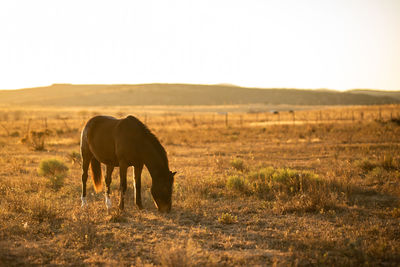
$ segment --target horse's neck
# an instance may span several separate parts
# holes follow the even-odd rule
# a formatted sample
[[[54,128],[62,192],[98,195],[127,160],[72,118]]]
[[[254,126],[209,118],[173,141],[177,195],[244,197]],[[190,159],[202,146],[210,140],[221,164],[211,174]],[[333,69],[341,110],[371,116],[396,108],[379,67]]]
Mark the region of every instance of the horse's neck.
[[[151,175],[152,178],[158,177],[162,172],[167,171],[164,169],[168,169],[167,165],[160,154],[158,153],[154,147],[150,145],[145,151],[143,154],[143,159],[146,166]]]

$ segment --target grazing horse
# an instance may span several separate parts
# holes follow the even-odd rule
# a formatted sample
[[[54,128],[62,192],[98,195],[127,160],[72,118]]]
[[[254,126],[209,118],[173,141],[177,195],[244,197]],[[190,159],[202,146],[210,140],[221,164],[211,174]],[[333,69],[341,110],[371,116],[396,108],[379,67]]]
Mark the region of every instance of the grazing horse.
[[[141,198],[141,175],[144,164],[150,173],[152,180],[151,193],[157,207],[160,212],[169,212],[171,209],[171,203],[172,189],[175,173],[169,170],[166,152],[156,137],[143,123],[133,116],[129,116],[123,119],[118,119],[108,116],[95,116],[87,122],[81,134],[82,176],[82,206],[86,206],[86,183],[88,176],[88,171],[89,165],[91,166],[93,182],[96,192],[102,191],[102,182],[101,163],[106,164],[106,173],[105,182],[106,186],[105,201],[107,208],[111,208],[110,191],[110,186],[114,167],[120,167],[120,197],[119,208],[124,210],[124,197],[127,187],[127,168],[134,165],[134,184],[135,190],[134,192],[136,203],[139,209],[143,209]]]

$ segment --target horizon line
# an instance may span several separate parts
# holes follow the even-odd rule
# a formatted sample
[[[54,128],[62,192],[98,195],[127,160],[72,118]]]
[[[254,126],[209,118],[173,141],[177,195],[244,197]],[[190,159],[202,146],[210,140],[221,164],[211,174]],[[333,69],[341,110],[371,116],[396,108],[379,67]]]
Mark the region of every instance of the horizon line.
[[[339,90],[341,89],[323,88],[324,87],[318,88],[307,88],[285,87],[263,87],[243,86],[230,83],[218,83],[214,84],[200,83],[194,83],[164,82],[166,83],[160,82],[156,82],[152,83],[81,83],[54,83],[47,85],[28,87],[9,89],[0,89],[0,91],[16,91],[33,89],[58,86],[62,85],[79,86],[118,86],[118,85],[122,86],[153,85],[177,85],[210,86],[217,86],[234,87],[252,89],[259,89],[263,90],[264,89],[269,90],[267,89],[294,90],[313,90],[317,91],[319,90],[343,92],[361,90],[375,91],[394,92],[400,92],[400,89],[396,90],[383,89],[377,88],[354,88]]]

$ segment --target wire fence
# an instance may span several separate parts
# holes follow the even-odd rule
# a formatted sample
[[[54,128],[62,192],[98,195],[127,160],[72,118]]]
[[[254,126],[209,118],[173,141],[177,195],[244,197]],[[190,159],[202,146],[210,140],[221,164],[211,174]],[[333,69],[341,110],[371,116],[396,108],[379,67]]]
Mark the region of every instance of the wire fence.
[[[188,111],[184,112],[172,112],[169,110],[155,112],[145,107],[139,110],[134,108],[131,113],[128,107],[122,111],[118,109],[103,111],[99,109],[44,110],[0,110],[0,135],[12,135],[16,131],[28,133],[31,129],[39,129],[43,130],[52,129],[56,129],[61,132],[73,132],[80,131],[88,119],[96,115],[104,114],[122,118],[128,115],[133,115],[137,117],[144,123],[150,127],[166,127],[170,128],[191,127],[266,127],[272,125],[294,125],[311,124],[334,123],[358,123],[374,121],[379,121],[400,120],[400,105],[386,105],[384,106],[361,106],[330,108],[311,110],[279,110],[236,112],[192,112]]]

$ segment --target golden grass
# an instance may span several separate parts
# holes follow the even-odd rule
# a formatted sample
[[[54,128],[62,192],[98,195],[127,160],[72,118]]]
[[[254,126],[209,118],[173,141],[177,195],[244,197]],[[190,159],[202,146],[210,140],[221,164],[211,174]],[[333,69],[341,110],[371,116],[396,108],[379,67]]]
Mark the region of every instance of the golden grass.
[[[296,119],[305,123],[282,123],[293,119],[291,113],[281,113],[279,119],[271,113],[229,113],[227,126],[225,114],[213,113],[210,107],[204,107],[204,112],[191,112],[189,107],[140,108],[118,107],[111,109],[61,109],[17,108],[0,110],[1,127],[0,137],[0,265],[103,265],[172,266],[333,265],[339,266],[364,265],[396,265],[400,260],[399,220],[400,214],[400,143],[399,106],[375,106],[296,111]],[[144,210],[140,211],[134,206],[131,177],[128,188],[126,211],[117,211],[119,179],[117,170],[113,175],[112,192],[113,210],[107,213],[103,194],[95,194],[92,185],[88,182],[88,207],[80,209],[80,181],[79,136],[81,127],[90,116],[100,113],[121,116],[132,114],[147,122],[151,130],[158,136],[168,152],[171,170],[178,172],[174,186],[172,213],[166,215],[158,213],[153,203],[150,192],[151,180],[146,170],[141,184]],[[48,180],[37,173],[40,161],[56,158],[68,166],[69,171],[58,191],[48,186]],[[43,150],[38,150],[21,140],[32,132],[47,131]]]

